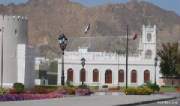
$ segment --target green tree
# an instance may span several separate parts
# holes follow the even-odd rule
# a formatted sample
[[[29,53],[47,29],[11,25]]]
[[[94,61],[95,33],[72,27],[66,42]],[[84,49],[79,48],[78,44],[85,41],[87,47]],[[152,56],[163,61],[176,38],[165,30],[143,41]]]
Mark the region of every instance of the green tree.
[[[162,44],[162,49],[158,50],[158,57],[159,55],[161,59],[160,64],[160,72],[166,77],[178,77],[179,79],[180,75],[180,60],[179,62],[180,58],[180,54],[178,46],[178,43],[168,43],[166,44]]]
[[[49,71],[52,72],[57,72],[58,64],[58,62],[56,61],[52,61],[50,64]]]

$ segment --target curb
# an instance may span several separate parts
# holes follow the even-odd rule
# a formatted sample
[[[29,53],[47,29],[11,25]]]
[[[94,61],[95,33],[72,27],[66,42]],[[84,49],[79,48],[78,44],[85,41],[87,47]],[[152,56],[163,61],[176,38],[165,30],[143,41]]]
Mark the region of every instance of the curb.
[[[147,101],[137,102],[128,104],[124,104],[116,105],[114,106],[134,106],[138,105],[149,104],[154,102],[163,101],[176,99],[179,97],[172,97],[170,98],[166,98],[154,100]]]

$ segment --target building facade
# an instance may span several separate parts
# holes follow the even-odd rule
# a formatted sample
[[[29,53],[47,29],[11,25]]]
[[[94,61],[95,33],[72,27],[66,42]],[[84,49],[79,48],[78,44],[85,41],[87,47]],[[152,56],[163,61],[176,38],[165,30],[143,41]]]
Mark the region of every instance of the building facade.
[[[115,86],[125,86],[126,84],[126,58],[125,54],[119,55],[115,53],[97,52],[90,52],[89,53],[88,48],[80,48],[79,51],[65,51],[64,60],[65,81],[69,80],[74,85],[79,85],[83,82],[88,85],[93,86],[100,86],[104,85]],[[137,49],[138,53],[133,55],[129,55],[128,60],[128,78],[127,76],[128,82],[128,86],[138,86],[143,84],[148,81],[155,82],[155,75],[157,84],[159,83],[159,69],[160,71],[159,64],[156,69],[155,66],[154,66],[156,54],[156,25],[152,26],[144,26],[143,24],[142,31],[142,37],[141,37],[139,42],[139,46]],[[61,82],[61,75],[62,69],[61,64],[61,59],[59,59],[58,64],[58,83],[60,86]],[[85,64],[86,63],[84,68],[82,68],[81,62],[81,58],[85,58],[86,60]],[[156,72],[155,74],[155,68]]]
[[[28,29],[28,21],[25,17],[15,16],[4,16],[0,15],[0,60],[1,58],[0,65],[0,79],[2,84],[3,82],[3,87],[10,87],[16,82],[24,83],[25,87],[29,88],[34,86],[34,49],[33,47],[28,45],[28,35],[27,37]]]

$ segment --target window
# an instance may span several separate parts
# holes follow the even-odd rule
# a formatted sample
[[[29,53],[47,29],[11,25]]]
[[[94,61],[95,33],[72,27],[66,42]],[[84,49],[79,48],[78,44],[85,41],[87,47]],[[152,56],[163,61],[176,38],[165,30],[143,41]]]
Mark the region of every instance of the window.
[[[99,80],[99,71],[96,69],[94,69],[93,72],[93,82],[98,82]]]
[[[132,83],[136,83],[137,81],[137,74],[136,70],[132,70],[131,75],[131,81]]]
[[[69,81],[73,81],[73,70],[72,69],[68,69],[67,76],[67,80]]]
[[[147,36],[147,41],[150,42],[152,38],[152,37],[151,33],[148,33]]]
[[[124,82],[124,70],[119,70],[118,75],[118,81],[120,82]]]
[[[80,74],[80,81],[83,82],[85,81],[86,77],[85,75],[86,73],[85,69],[81,69]]]
[[[105,75],[105,83],[112,83],[112,71],[110,70],[106,70]]]
[[[151,59],[152,57],[152,51],[151,50],[147,50],[145,54],[145,58],[147,59]]]
[[[150,82],[150,74],[149,70],[145,70],[144,73],[144,83],[148,82],[149,80]]]

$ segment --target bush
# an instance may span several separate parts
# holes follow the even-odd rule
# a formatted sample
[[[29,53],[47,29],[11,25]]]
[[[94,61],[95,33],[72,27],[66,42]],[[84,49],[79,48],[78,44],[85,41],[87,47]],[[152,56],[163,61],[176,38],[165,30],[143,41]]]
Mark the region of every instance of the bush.
[[[99,88],[99,86],[90,86],[90,89],[93,90],[98,90]]]
[[[0,95],[3,95],[8,93],[8,90],[4,88],[1,88],[0,86]]]
[[[102,88],[108,88],[108,85],[103,85]]]
[[[120,89],[117,87],[113,87],[115,88],[108,88],[109,91],[113,91],[118,90]]]
[[[67,88],[67,93],[70,94],[74,95],[76,90],[75,88]]]
[[[80,85],[77,87],[80,89],[88,89],[88,86],[84,84]]]
[[[144,88],[128,88],[124,90],[125,94],[128,95],[149,95],[153,92],[152,89],[146,87]]]
[[[36,85],[35,87],[47,88],[51,89],[60,87],[56,85]]]
[[[67,80],[66,83],[67,87],[74,88],[74,87],[71,83],[71,81]]]
[[[153,92],[152,89],[145,87],[147,88],[137,88],[136,90],[136,94],[139,95],[149,95]]]
[[[24,85],[21,83],[14,83],[13,85],[13,89],[17,91],[17,93],[24,93]]]
[[[144,85],[147,86],[149,88],[150,88],[154,91],[160,91],[160,89],[159,85],[151,83],[152,82],[148,82]]]
[[[31,89],[27,91],[27,93],[34,94],[46,94],[50,93],[50,90],[48,88],[36,87],[35,88],[31,88]]]
[[[93,93],[91,90],[87,89],[77,89],[76,92],[77,95],[86,96],[84,95],[89,95]]]
[[[135,95],[136,93],[136,88],[128,88],[124,90],[124,93],[127,95]]]
[[[9,91],[8,94],[20,94],[25,92],[23,90],[23,92],[19,90],[13,89]]]

